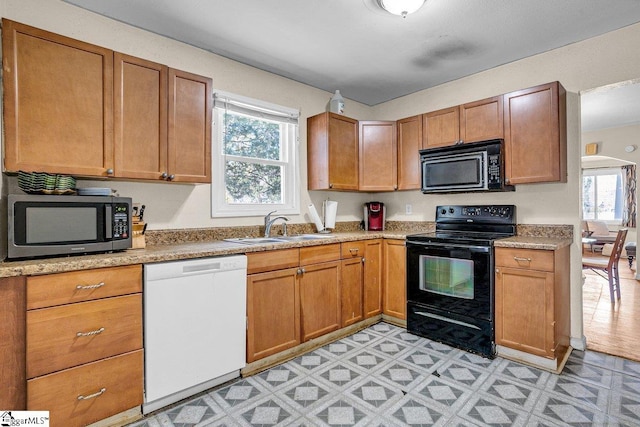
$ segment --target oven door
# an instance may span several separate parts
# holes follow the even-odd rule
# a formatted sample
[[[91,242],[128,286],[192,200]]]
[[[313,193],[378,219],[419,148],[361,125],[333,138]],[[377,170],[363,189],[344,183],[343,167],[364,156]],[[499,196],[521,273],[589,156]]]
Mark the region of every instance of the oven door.
[[[407,300],[425,307],[430,307],[445,313],[449,312],[474,319],[492,321],[494,308],[493,297],[493,264],[492,247],[433,242],[407,242]]]

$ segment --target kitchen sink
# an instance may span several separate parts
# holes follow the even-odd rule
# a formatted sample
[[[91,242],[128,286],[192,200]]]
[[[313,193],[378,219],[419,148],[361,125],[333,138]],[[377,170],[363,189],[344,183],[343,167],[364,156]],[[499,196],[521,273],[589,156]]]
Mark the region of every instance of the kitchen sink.
[[[293,242],[308,241],[317,240],[334,237],[330,235],[312,234],[302,234],[300,235],[269,237],[243,238],[229,238],[223,240],[230,242],[252,245],[275,243]]]
[[[284,242],[276,238],[271,238],[259,237],[257,238],[232,238],[224,239],[225,241],[244,244],[250,245],[255,244],[279,243]]]
[[[276,239],[280,239],[282,241],[287,241],[291,242],[302,241],[317,240],[334,237],[330,235],[310,234],[301,234],[303,235],[284,236],[280,236]]]

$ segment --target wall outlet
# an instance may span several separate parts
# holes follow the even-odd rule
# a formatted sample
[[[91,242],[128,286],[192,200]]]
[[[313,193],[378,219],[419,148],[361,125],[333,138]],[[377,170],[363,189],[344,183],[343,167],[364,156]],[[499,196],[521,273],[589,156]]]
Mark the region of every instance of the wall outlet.
[[[410,204],[406,204],[405,207],[405,214],[407,215],[411,215],[412,213],[412,205]]]

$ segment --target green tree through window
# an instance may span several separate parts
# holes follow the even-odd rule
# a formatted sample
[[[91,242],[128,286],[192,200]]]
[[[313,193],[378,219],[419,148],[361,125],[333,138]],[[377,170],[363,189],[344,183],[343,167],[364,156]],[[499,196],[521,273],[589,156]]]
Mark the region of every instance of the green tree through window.
[[[225,113],[224,152],[227,156],[225,168],[226,199],[228,203],[282,203],[282,166],[256,163],[250,160],[281,160],[281,137],[280,124],[251,118],[229,112]],[[244,157],[245,161],[234,159],[237,157]]]
[[[298,131],[299,111],[281,106],[222,92],[216,92],[214,98],[212,164],[212,217],[237,216],[263,216],[271,211],[277,210],[279,214],[300,214],[299,198]]]

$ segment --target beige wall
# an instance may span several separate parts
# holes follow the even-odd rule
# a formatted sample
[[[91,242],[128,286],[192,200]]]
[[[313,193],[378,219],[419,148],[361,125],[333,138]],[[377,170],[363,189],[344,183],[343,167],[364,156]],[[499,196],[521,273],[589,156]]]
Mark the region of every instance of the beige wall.
[[[579,91],[640,77],[640,24],[506,65],[391,101],[372,108],[347,100],[346,114],[357,119],[396,119],[491,96],[559,79],[568,92],[568,183],[520,185],[515,193],[447,195],[423,195],[417,191],[374,194],[311,192],[306,191],[306,118],[324,110],[331,93],[325,92],[126,25],[88,12],[57,0],[0,0],[0,16],[112,49],[213,78],[215,88],[286,106],[300,109],[301,200],[302,214],[292,218],[292,222],[307,222],[306,207],[311,200],[317,205],[328,196],[339,202],[339,221],[361,219],[361,206],[364,201],[377,199],[387,204],[389,218],[396,220],[432,220],[437,204],[505,203],[518,205],[518,222],[579,225],[580,138],[579,125]],[[232,224],[244,225],[261,223],[261,218],[210,219],[210,186],[122,182],[94,182],[100,186],[108,185],[147,205],[147,218],[152,229],[226,226]],[[572,249],[571,275],[572,279],[572,333],[575,345],[580,346],[582,330],[579,242],[577,237]],[[4,177],[1,185],[12,187],[15,180]],[[413,205],[413,215],[404,215],[406,203]]]

